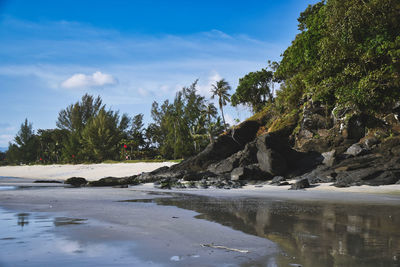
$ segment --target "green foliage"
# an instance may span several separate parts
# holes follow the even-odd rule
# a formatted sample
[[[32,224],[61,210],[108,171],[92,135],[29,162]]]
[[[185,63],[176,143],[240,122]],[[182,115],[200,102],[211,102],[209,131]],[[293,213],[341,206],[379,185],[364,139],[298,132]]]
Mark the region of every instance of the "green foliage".
[[[275,120],[269,122],[271,123],[268,128],[268,132],[279,132],[281,135],[288,136],[292,133],[296,126],[298,122],[299,117],[299,113],[298,110],[294,109],[289,113],[282,116],[281,116]]]
[[[244,104],[249,106],[253,111],[255,113],[261,110],[265,106],[267,102],[272,102],[273,98],[273,92],[270,88],[273,82],[273,72],[265,69],[260,70],[262,71],[251,72],[239,79],[239,84],[237,88],[235,93],[231,96],[232,105],[236,106],[239,104]]]
[[[60,129],[39,129],[37,132],[39,143],[39,153],[41,163],[45,163],[49,162],[51,163],[56,162],[60,162],[62,158],[62,150],[64,145],[68,138],[68,131]]]
[[[96,161],[100,162],[107,159],[111,159],[116,158],[118,146],[118,143],[122,136],[123,132],[121,131],[124,126],[121,126],[119,117],[118,112],[106,111],[102,108],[98,113],[96,117],[94,117],[88,122],[86,126],[82,132],[82,138],[83,150],[87,159]]]
[[[396,0],[329,0],[320,2],[307,8],[299,17],[299,28],[300,32],[292,43],[283,54],[282,60],[275,74],[276,78],[284,81],[280,91],[277,95],[277,101],[282,108],[289,110],[299,107],[304,99],[312,99],[316,101],[320,101],[332,108],[336,105],[355,107],[361,112],[368,113],[380,112],[392,107],[394,103],[400,96],[399,86],[400,60],[400,3]]]
[[[7,158],[10,163],[21,163],[26,164],[34,161],[38,159],[38,146],[39,144],[37,136],[35,135],[31,122],[30,124],[26,118],[23,124],[21,124],[20,129],[14,139],[15,144],[10,143],[7,153]]]
[[[72,132],[80,132],[89,121],[90,120],[97,115],[100,110],[106,106],[101,104],[103,103],[99,95],[95,100],[92,95],[85,94],[82,98],[80,102],[79,101],[74,104],[69,105],[67,108],[60,111],[56,124],[58,128],[68,130]]]
[[[156,102],[153,103],[151,112],[154,122],[150,124],[146,130],[146,136],[154,146],[158,147],[162,157],[169,159],[174,158],[186,158],[201,151],[213,138],[221,129],[221,123],[217,116],[215,107],[211,104],[207,104],[205,98],[197,94],[197,80],[191,86],[185,87],[177,93],[172,104],[167,99],[161,106]],[[221,104],[224,104],[226,93],[221,92]]]

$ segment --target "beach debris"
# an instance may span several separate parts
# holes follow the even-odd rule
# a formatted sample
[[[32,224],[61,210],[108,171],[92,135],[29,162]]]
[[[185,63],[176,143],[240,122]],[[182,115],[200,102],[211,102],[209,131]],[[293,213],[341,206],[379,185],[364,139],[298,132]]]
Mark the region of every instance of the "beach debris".
[[[179,261],[183,258],[180,256],[173,256],[169,259],[172,261]]]
[[[238,252],[243,253],[247,253],[251,252],[249,250],[245,250],[233,248],[231,248],[224,246],[219,245],[215,245],[212,243],[210,244],[201,244],[202,247],[207,247],[219,249],[224,249],[230,251]]]

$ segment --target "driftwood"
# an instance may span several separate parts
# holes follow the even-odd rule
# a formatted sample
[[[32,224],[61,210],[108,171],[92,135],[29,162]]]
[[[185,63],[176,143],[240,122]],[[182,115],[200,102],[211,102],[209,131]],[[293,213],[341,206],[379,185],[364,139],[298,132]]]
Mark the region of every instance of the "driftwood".
[[[230,248],[225,246],[210,244],[201,244],[202,247],[207,247],[219,249],[224,249],[229,251],[233,251],[243,253],[248,253],[251,251],[238,249],[232,248]]]

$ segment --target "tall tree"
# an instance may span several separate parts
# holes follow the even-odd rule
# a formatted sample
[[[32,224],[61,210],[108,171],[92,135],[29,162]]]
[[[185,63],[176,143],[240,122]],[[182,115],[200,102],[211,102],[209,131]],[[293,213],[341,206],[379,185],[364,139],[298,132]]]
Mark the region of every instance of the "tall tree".
[[[37,159],[38,141],[33,129],[32,123],[29,123],[27,119],[25,119],[24,123],[21,124],[20,129],[14,139],[15,145],[10,143],[9,147],[10,155],[12,154],[13,159],[16,163],[20,162],[25,163],[33,162]]]
[[[224,115],[223,108],[229,101],[230,103],[230,95],[228,92],[231,88],[229,84],[225,79],[221,79],[214,84],[212,84],[212,90],[211,88],[212,95],[212,99],[214,99],[217,95],[218,99],[219,107],[221,111],[222,117],[224,124],[225,130],[227,130],[227,126]]]
[[[100,96],[96,98],[88,94],[85,94],[82,99],[74,104],[69,105],[66,109],[64,109],[59,112],[58,119],[56,123],[57,127],[61,129],[65,129],[71,131],[80,132],[85,126],[89,121],[91,119],[96,116],[101,109],[106,107],[102,103]]]
[[[252,109],[254,113],[259,111],[265,106],[267,102],[272,102],[273,98],[273,93],[271,90],[271,86],[273,82],[273,72],[265,69],[260,70],[262,71],[251,72],[239,79],[239,84],[235,92],[231,97],[232,105],[236,106],[239,104],[243,104],[248,105]]]
[[[83,148],[87,157],[92,160],[98,161],[98,162],[109,159],[117,159],[118,155],[118,142],[123,138],[123,133],[120,118],[118,112],[107,111],[103,108],[99,111],[98,115],[90,120],[82,132],[82,138]]]

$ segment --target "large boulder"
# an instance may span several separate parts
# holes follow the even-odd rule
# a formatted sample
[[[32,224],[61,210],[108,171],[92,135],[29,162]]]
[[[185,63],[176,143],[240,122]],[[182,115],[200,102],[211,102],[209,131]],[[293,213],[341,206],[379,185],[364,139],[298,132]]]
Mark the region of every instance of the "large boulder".
[[[63,183],[68,184],[72,186],[77,187],[78,187],[86,185],[88,182],[85,178],[79,177],[72,177],[70,178],[69,178]]]
[[[259,166],[261,170],[274,176],[283,174],[288,171],[288,164],[285,155],[287,155],[290,149],[286,141],[281,139],[277,134],[272,133],[268,133],[258,137],[256,141],[257,153],[257,158]]]
[[[227,158],[223,160],[216,163],[210,165],[207,169],[208,171],[219,174],[231,172],[234,168],[241,167],[256,163],[257,163],[257,149],[255,143],[256,142],[251,142],[247,144],[246,145],[244,149],[239,151]]]
[[[230,129],[225,133],[219,136],[214,142],[210,144],[201,152],[197,155],[192,157],[185,160],[179,164],[174,165],[170,167],[171,170],[202,171],[206,170],[208,166],[212,164],[227,158],[245,147],[245,145],[254,139],[259,128],[259,123],[255,121],[245,121],[239,125]]]

